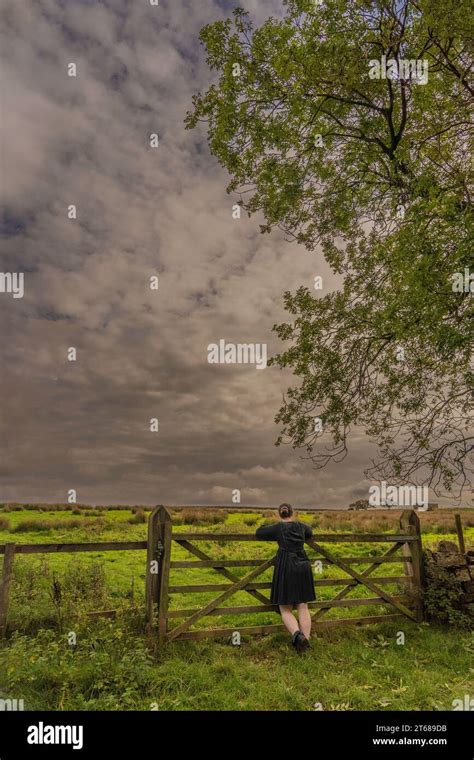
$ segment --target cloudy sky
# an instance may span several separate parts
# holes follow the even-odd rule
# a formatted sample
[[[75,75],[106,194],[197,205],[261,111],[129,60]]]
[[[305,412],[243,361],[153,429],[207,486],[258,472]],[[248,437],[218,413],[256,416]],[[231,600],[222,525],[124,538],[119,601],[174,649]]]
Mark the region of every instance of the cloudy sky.
[[[197,34],[204,24],[227,16],[234,3],[222,0],[161,0],[157,8],[142,0],[2,0],[2,163],[1,272],[25,272],[23,299],[0,293],[1,324],[0,501],[64,502],[71,488],[81,503],[188,504],[230,505],[232,489],[241,489],[241,504],[274,505],[285,499],[301,506],[343,507],[368,493],[363,471],[374,452],[361,434],[353,436],[351,454],[341,465],[317,472],[290,447],[274,447],[278,431],[273,419],[292,377],[273,367],[260,371],[249,365],[216,365],[207,363],[207,344],[223,339],[238,343],[267,343],[270,354],[280,347],[271,326],[285,318],[281,295],[322,275],[327,288],[334,285],[322,258],[284,240],[280,233],[260,236],[258,218],[232,219],[233,198],[224,192],[228,178],[208,151],[205,126],[189,133],[182,124],[193,94],[212,81]],[[245,0],[256,23],[282,12],[282,0]],[[150,278],[159,274],[159,290],[150,290]],[[150,148],[151,133],[159,134],[159,148]],[[68,77],[68,63],[76,63],[77,77]],[[77,219],[67,219],[70,204],[77,207]],[[150,419],[159,419],[158,433],[150,430]],[[67,360],[70,347],[76,348],[77,361]]]

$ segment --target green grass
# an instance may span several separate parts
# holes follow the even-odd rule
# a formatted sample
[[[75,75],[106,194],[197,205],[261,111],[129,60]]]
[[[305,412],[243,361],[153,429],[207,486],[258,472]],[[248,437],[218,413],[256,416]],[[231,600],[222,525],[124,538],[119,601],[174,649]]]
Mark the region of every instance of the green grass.
[[[178,641],[157,649],[155,640],[145,633],[143,618],[145,551],[79,554],[20,555],[16,559],[11,605],[11,634],[0,646],[0,695],[25,699],[26,709],[251,710],[315,710],[319,704],[326,710],[395,710],[452,709],[452,700],[473,692],[473,639],[468,633],[403,620],[383,625],[325,630],[314,637],[311,651],[301,658],[291,650],[286,633],[255,637],[242,636],[241,647],[224,640]],[[131,511],[110,509],[93,518],[89,513],[74,516],[70,510],[33,511],[9,511],[7,526],[0,524],[0,542],[34,543],[146,539],[146,523],[130,524]],[[202,525],[178,525],[178,532],[251,532],[264,518],[259,514],[224,514],[221,523]],[[265,543],[199,542],[200,548],[215,557],[268,557],[274,553],[274,546]],[[272,612],[234,616],[209,617],[199,622],[199,627],[239,627],[250,624],[279,622]],[[171,570],[171,584],[226,582],[210,568]],[[387,545],[357,543],[326,545],[336,555],[356,556],[381,554]],[[214,593],[172,596],[171,608],[199,606],[212,598]],[[85,613],[92,609],[118,609],[117,620],[89,620]],[[432,545],[443,538],[454,539],[454,533],[440,532],[441,524],[424,533],[424,545]],[[372,576],[403,574],[401,563],[382,564]],[[326,617],[361,616],[361,608],[333,610]],[[240,592],[224,604],[231,605],[254,603],[246,592]],[[318,599],[333,598],[336,587],[318,588]],[[340,570],[325,566],[322,577],[343,576]],[[175,544],[173,558],[191,558],[187,552]],[[348,598],[374,595],[368,590],[352,590]],[[370,615],[389,611],[386,606],[365,608]],[[474,542],[474,527],[465,528],[467,544]],[[53,592],[55,580],[60,582],[60,600]],[[399,631],[405,634],[405,644],[396,643]],[[249,568],[235,569],[237,575],[248,573]],[[271,579],[271,569],[258,580]],[[71,631],[78,641],[71,647]],[[341,520],[331,526],[341,531]],[[325,524],[316,530],[331,532]],[[304,516],[312,523],[319,518]],[[353,518],[343,515],[344,524]]]
[[[0,649],[0,670],[4,675],[3,692],[14,698],[24,698],[27,709],[146,710],[315,710],[318,703],[326,710],[427,710],[452,709],[452,701],[472,692],[474,641],[467,635],[409,623],[325,632],[313,638],[312,649],[302,658],[289,649],[287,637],[283,634],[243,639],[241,646],[209,640],[198,642],[178,642],[166,646],[155,656],[151,655],[144,636],[127,614],[123,619],[76,625],[77,645],[74,649],[67,642],[68,630],[61,634],[52,630],[43,630],[33,637],[15,634],[8,645]],[[397,633],[401,629],[406,635],[405,645],[397,645]]]

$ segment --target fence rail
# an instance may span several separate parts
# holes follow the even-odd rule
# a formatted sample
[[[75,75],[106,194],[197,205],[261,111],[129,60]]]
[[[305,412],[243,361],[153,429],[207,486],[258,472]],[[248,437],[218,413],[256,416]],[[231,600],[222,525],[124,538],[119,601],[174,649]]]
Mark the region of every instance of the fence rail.
[[[411,542],[416,541],[416,536],[410,535],[381,533],[379,534],[354,533],[326,533],[324,534],[313,534],[313,540],[331,542],[331,543],[346,542]],[[251,541],[255,542],[257,540],[254,534],[246,533],[204,533],[191,532],[180,534],[173,534],[173,540],[178,541],[200,540],[207,541]]]
[[[147,548],[147,541],[136,541],[134,542],[104,542],[82,543],[52,543],[44,544],[40,543],[36,544],[10,544],[0,545],[0,555],[4,554],[7,546],[15,545],[15,554],[55,553],[60,552],[74,553],[79,552],[94,552],[111,551],[134,550],[142,550]]]

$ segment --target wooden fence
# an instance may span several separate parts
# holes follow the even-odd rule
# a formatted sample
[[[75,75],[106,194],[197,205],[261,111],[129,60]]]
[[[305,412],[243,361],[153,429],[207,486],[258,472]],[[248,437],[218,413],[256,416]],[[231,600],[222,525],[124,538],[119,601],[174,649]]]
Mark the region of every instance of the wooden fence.
[[[36,554],[65,552],[72,553],[135,550],[147,550],[147,541],[110,542],[70,543],[56,543],[18,544],[10,543],[0,546],[0,555],[4,554],[3,571],[0,580],[0,637],[5,635],[8,621],[9,595],[13,573],[13,565],[15,556],[22,554]],[[113,610],[101,610],[88,613],[92,616],[97,615],[110,616],[116,612]]]
[[[283,624],[250,625],[192,630],[194,624],[206,616],[237,615],[278,611],[264,592],[270,588],[272,583],[257,581],[259,576],[274,565],[275,555],[266,559],[216,559],[201,550],[195,542],[256,542],[255,533],[235,533],[173,532],[171,518],[164,506],[157,506],[149,516],[147,541],[79,543],[7,544],[0,546],[0,554],[4,555],[3,570],[0,582],[0,635],[4,635],[7,625],[9,596],[15,555],[22,554],[146,550],[145,612],[149,629],[156,628],[159,643],[179,639],[195,639],[209,636],[226,637],[237,631],[243,634],[266,633],[284,630]],[[311,559],[339,568],[346,576],[313,580],[315,587],[342,587],[331,600],[310,602],[314,629],[353,624],[388,622],[400,619],[422,620],[422,607],[419,593],[423,586],[422,546],[419,519],[414,511],[407,510],[401,514],[399,534],[384,533],[380,534],[356,533],[316,534],[306,543],[316,553]],[[211,568],[228,583],[170,585],[170,569]],[[354,542],[387,544],[389,548],[380,556],[339,557],[320,544],[341,544]],[[380,615],[323,620],[329,609],[349,608],[372,605],[388,605],[392,612]],[[193,594],[202,592],[217,592],[217,596],[202,607],[189,609],[169,609],[170,596],[177,594]],[[391,576],[373,576],[374,571],[383,563],[398,563],[403,566],[403,574]],[[247,592],[258,604],[234,606],[222,606],[234,593]],[[172,542],[192,554],[193,560],[172,560]],[[346,598],[355,586],[364,586],[373,596],[358,598]],[[391,584],[399,584],[405,587],[404,595],[389,593],[384,587]],[[240,578],[231,568],[249,568],[249,572]],[[92,615],[112,615],[115,610],[101,610],[88,613]],[[169,627],[169,620],[185,618],[174,627]],[[369,565],[360,573],[353,565]]]
[[[257,577],[274,565],[275,555],[267,559],[215,559],[196,546],[196,542],[240,542],[257,541],[254,533],[237,534],[233,533],[173,532],[171,518],[165,507],[157,507],[151,515],[148,526],[148,565],[146,595],[147,618],[150,624],[156,620],[159,643],[179,639],[195,639],[209,636],[228,637],[238,630],[241,634],[267,633],[284,630],[283,624],[252,625],[192,630],[193,624],[208,616],[231,615],[279,611],[262,591],[271,588],[271,582],[257,582]],[[422,545],[419,518],[413,510],[402,512],[400,520],[400,533],[315,534],[306,544],[316,553],[310,558],[338,568],[345,573],[345,577],[314,579],[315,587],[331,586],[342,587],[332,600],[311,602],[313,629],[341,626],[345,624],[369,624],[405,619],[422,621],[422,607],[420,593],[423,583]],[[212,568],[229,583],[170,585],[170,569]],[[338,557],[320,544],[353,542],[384,543],[390,547],[380,556]],[[388,605],[392,612],[380,615],[322,620],[330,609],[348,608],[371,605]],[[169,609],[170,596],[177,594],[193,594],[202,592],[219,592],[212,601],[197,609]],[[240,606],[221,606],[234,594],[242,591],[247,593],[260,604]],[[374,572],[382,563],[401,563],[404,574],[395,576],[373,576]],[[171,559],[173,542],[190,553],[194,558],[190,560],[175,560]],[[371,591],[372,597],[346,598],[355,586],[363,586]],[[406,588],[403,595],[390,594],[384,587],[391,584],[401,584]],[[231,570],[238,567],[253,568],[241,578]],[[169,621],[178,618],[186,618],[175,627],[170,627]],[[369,565],[360,573],[353,565]]]

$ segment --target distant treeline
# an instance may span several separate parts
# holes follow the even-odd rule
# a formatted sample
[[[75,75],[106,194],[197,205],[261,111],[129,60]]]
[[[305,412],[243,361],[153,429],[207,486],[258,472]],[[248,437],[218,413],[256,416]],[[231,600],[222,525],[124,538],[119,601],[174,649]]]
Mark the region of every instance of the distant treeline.
[[[6,502],[0,504],[0,512],[10,512],[27,510],[43,512],[61,511],[84,512],[98,510],[105,512],[121,510],[134,512],[139,511],[151,512],[155,506],[145,505],[102,505],[76,504],[20,503]],[[184,510],[194,510],[203,511],[212,510],[224,514],[234,514],[240,512],[262,514],[266,516],[270,513],[276,513],[277,506],[260,507],[243,505],[227,506],[205,505],[164,505],[172,513],[178,513]],[[357,502],[346,507],[297,507],[296,511],[300,513],[362,511],[368,510],[373,514],[379,512],[388,512],[397,513],[403,511],[404,507],[378,508],[368,508],[356,507]],[[458,511],[469,510],[473,511],[474,507],[460,506],[440,506],[439,510],[454,510]],[[439,506],[429,504],[430,508]]]

